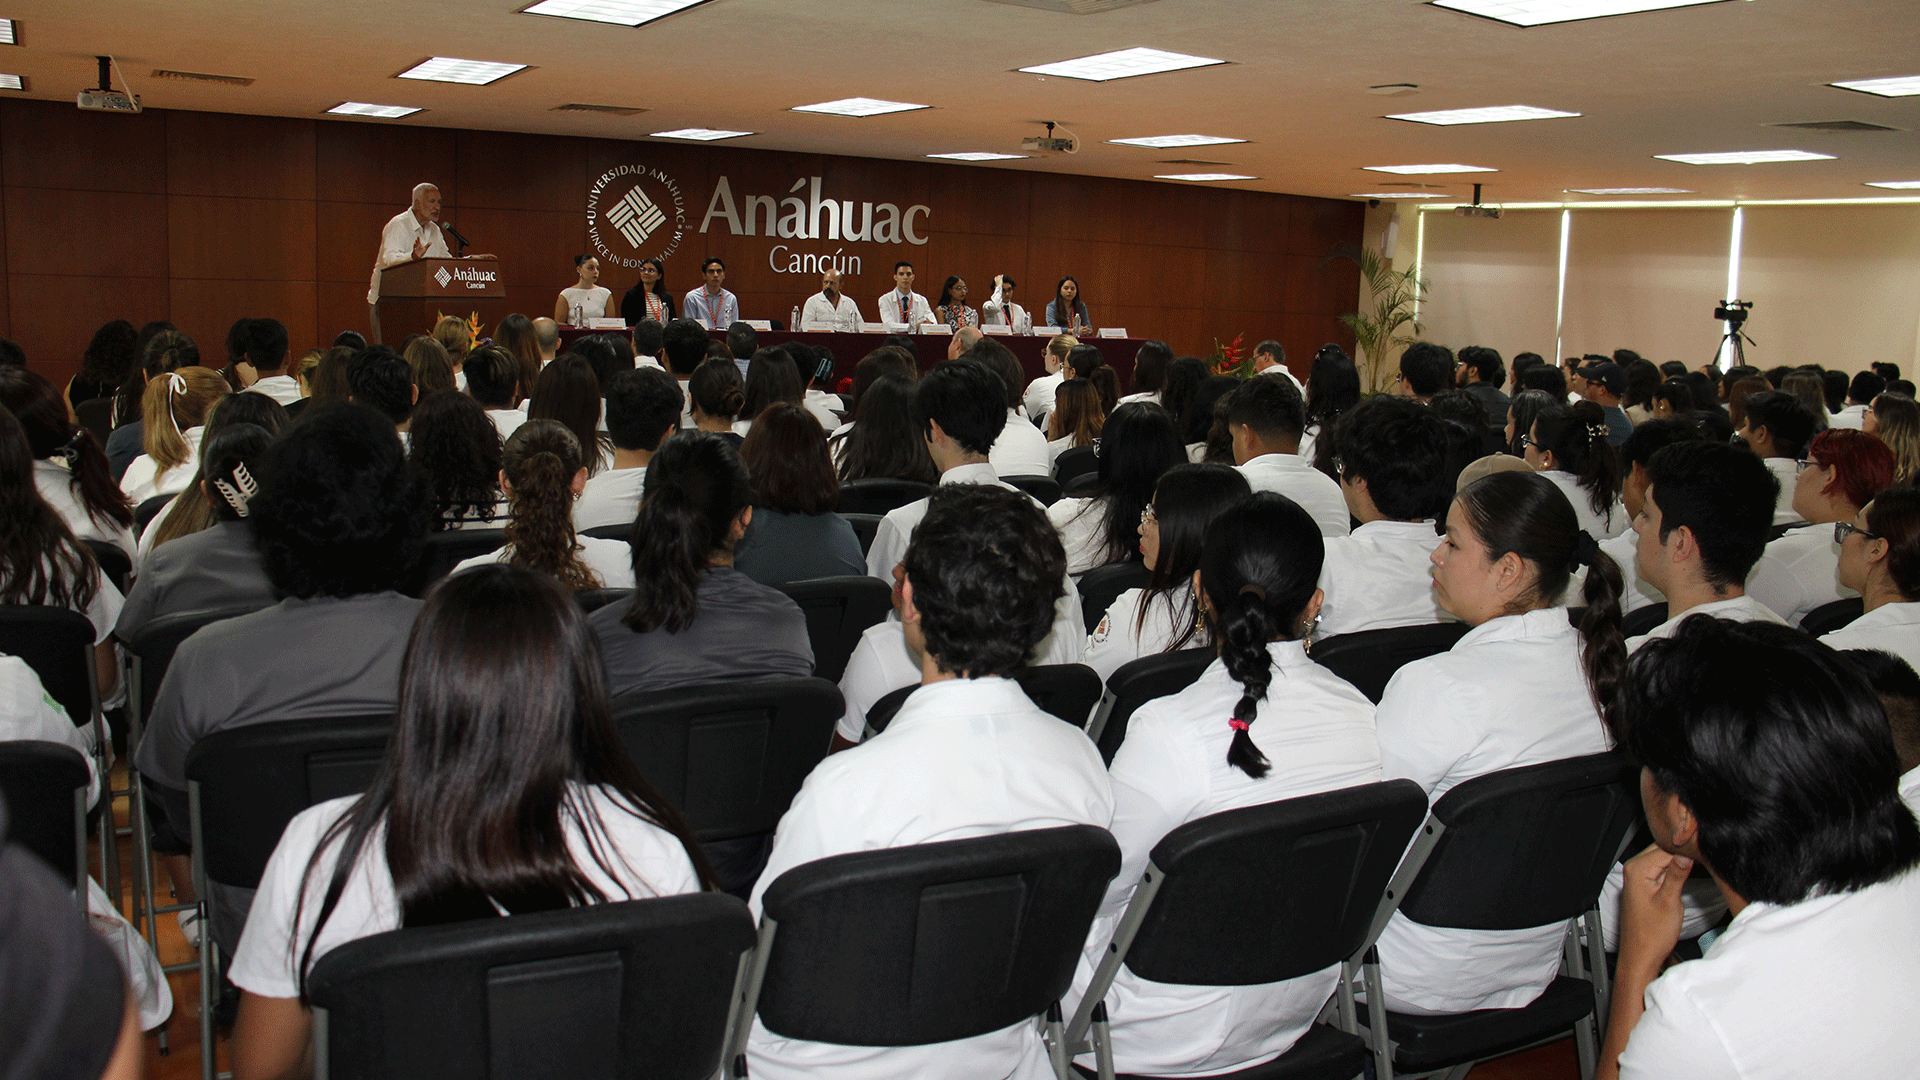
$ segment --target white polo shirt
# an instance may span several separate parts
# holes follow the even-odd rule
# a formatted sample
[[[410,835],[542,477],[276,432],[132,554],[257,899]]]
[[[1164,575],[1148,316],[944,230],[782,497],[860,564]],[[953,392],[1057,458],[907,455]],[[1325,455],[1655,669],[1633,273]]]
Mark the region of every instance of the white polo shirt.
[[[1920,602],[1895,602],[1885,604],[1862,615],[1846,626],[1820,637],[1820,641],[1837,650],[1856,649],[1877,649],[1896,655],[1920,672]]]
[[[1857,597],[1858,593],[1839,584],[1837,576],[1840,550],[1829,523],[1794,527],[1778,538],[1771,541],[1749,575],[1746,585],[1746,594],[1762,603],[1790,624],[1797,625],[1804,616],[1819,606],[1836,600]]]
[[[1349,535],[1328,537],[1319,585],[1326,592],[1316,637],[1323,638],[1367,630],[1428,624],[1454,620],[1436,602],[1432,585],[1430,556],[1439,542],[1432,519],[1415,522],[1380,520],[1363,523]]]
[[[1286,496],[1307,511],[1319,526],[1323,537],[1346,536],[1351,530],[1351,515],[1338,484],[1296,454],[1270,453],[1255,457],[1237,467],[1254,491],[1272,491]]]
[[[1005,427],[990,449],[989,460],[998,476],[1051,476],[1052,456],[1046,435],[1024,417],[1009,408]]]
[[[1805,521],[1804,517],[1794,510],[1792,504],[1799,470],[1795,460],[1783,457],[1763,458],[1763,462],[1779,483],[1773,525],[1793,524]]]

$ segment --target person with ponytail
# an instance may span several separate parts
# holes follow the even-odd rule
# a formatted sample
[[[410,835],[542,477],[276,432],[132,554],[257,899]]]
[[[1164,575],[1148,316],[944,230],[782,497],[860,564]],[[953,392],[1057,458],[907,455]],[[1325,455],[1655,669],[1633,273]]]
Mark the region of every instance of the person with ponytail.
[[[132,506],[113,479],[103,449],[92,431],[72,422],[59,390],[43,376],[23,368],[0,367],[0,405],[14,414],[25,430],[34,462],[34,482],[41,496],[60,516],[77,538],[113,544],[132,555],[136,547],[131,529],[134,519]]]
[[[231,391],[221,374],[207,367],[185,367],[150,381],[142,396],[142,444],[145,452],[131,462],[119,483],[134,507],[157,495],[172,495],[188,487],[196,473],[205,420],[216,404]]]
[[[1382,779],[1381,752],[1374,732],[1374,708],[1362,693],[1311,660],[1305,647],[1323,599],[1318,587],[1324,543],[1315,518],[1283,495],[1260,491],[1237,502],[1208,529],[1192,580],[1217,657],[1189,688],[1139,708],[1110,767],[1115,804],[1113,831],[1123,862],[1090,933],[1072,996],[1082,994],[1159,840],[1184,823],[1220,812],[1365,784]],[[1151,983],[1123,967],[1106,997],[1116,1069],[1128,1074],[1202,1075],[1246,1069],[1282,1054],[1306,1031],[1338,983],[1337,963],[1319,972],[1273,984],[1212,987]]]
[[[1089,345],[1074,344],[1069,349],[1065,358],[1068,378],[1089,380],[1099,395],[1102,415],[1111,416],[1119,403],[1117,374],[1097,348]],[[1054,338],[1055,345],[1062,339]]]
[[[1611,745],[1603,715],[1611,711],[1627,661],[1620,628],[1621,569],[1583,528],[1562,489],[1542,475],[1522,471],[1494,473],[1467,486],[1450,504],[1443,538],[1432,554],[1434,589],[1440,608],[1472,627],[1449,651],[1404,665],[1387,684],[1376,713],[1385,778],[1414,780],[1436,802],[1458,783],[1497,771],[1602,752]],[[1533,1001],[1560,972],[1563,924],[1510,932],[1429,928],[1396,913],[1379,940],[1386,998],[1393,1009],[1440,1013],[1522,1007]],[[1587,568],[1582,597],[1586,609],[1577,630],[1558,601],[1579,567]]]
[[[222,518],[216,505],[218,493],[209,488],[204,468],[197,468],[193,480],[155,515],[140,535],[134,566],[136,574],[143,573],[152,551],[160,545],[211,527]],[[284,408],[270,396],[249,394],[229,394],[219,402],[209,414],[200,443],[202,447],[210,446],[223,430],[232,425],[245,424],[263,428],[271,438],[284,430],[290,421]]]
[[[498,484],[510,503],[510,516],[505,527],[505,543],[500,549],[462,561],[454,571],[496,562],[532,568],[552,575],[572,591],[633,587],[628,546],[621,541],[577,535],[573,523],[573,503],[585,486],[588,471],[578,439],[557,420],[528,420],[505,441]]]
[[[434,587],[407,640],[400,668],[396,730],[367,793],[321,802],[290,821],[266,867],[229,974],[243,992],[232,1044],[236,1077],[294,1075],[314,1050],[306,983],[315,960],[345,943],[381,932],[702,891],[712,879],[687,822],[633,766],[614,729],[595,640],[575,602],[550,576],[515,567],[491,566],[454,575]]]
[[[1597,540],[1611,539],[1627,531],[1632,524],[1621,503],[1621,470],[1617,452],[1609,441],[1607,417],[1599,405],[1585,401],[1568,406],[1550,404],[1537,413],[1524,446],[1524,456],[1529,465],[1553,482],[1566,496],[1577,514],[1581,527]]]
[[[630,603],[605,605],[589,616],[606,661],[609,690],[613,695],[761,676],[807,676],[813,673],[813,656],[802,611],[785,593],[753,581],[733,567],[734,550],[752,520],[753,491],[742,459],[720,434],[695,430],[666,439],[648,462],[644,493],[630,539],[634,592]]]
[[[139,359],[115,394],[111,415],[112,428],[104,449],[117,484],[129,465],[143,450],[143,399],[146,387],[153,379],[181,368],[200,365],[199,351],[194,341],[168,324],[149,323],[141,332],[143,342],[139,351]],[[148,336],[147,329],[160,327]]]
[[[730,359],[710,357],[696,367],[686,384],[691,416],[695,429],[718,434],[737,452],[745,438],[735,430],[736,421],[745,406],[744,387],[738,366]]]

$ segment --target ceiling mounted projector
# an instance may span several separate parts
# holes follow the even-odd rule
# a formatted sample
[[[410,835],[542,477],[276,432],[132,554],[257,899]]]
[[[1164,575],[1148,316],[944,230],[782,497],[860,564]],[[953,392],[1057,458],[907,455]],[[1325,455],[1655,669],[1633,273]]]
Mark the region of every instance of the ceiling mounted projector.
[[[99,73],[99,84],[97,88],[81,90],[77,96],[77,104],[80,109],[126,113],[138,113],[142,111],[140,99],[129,91],[125,92],[114,91],[111,87],[111,57],[98,55]]]
[[[1077,153],[1078,145],[1077,140],[1069,131],[1066,138],[1057,138],[1053,135],[1056,126],[1055,122],[1044,122],[1048,135],[1023,139],[1021,143],[1021,149],[1031,152],[1046,153],[1063,153],[1070,154]]]
[[[1472,205],[1457,206],[1452,210],[1455,216],[1471,218],[1498,219],[1502,217],[1503,211],[1500,207],[1483,205],[1481,201],[1482,185],[1477,183],[1473,185],[1474,191]]]

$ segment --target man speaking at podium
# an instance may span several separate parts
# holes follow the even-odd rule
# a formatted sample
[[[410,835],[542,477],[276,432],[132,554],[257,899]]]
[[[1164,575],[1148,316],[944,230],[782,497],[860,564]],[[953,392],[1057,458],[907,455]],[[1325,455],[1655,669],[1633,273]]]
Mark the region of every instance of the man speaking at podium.
[[[413,188],[410,208],[391,219],[384,227],[369,290],[371,340],[379,344],[382,339],[378,307],[381,273],[390,267],[422,258],[452,258],[437,220],[442,206],[439,188],[430,183],[420,183]],[[492,259],[493,255],[474,255],[467,258]]]

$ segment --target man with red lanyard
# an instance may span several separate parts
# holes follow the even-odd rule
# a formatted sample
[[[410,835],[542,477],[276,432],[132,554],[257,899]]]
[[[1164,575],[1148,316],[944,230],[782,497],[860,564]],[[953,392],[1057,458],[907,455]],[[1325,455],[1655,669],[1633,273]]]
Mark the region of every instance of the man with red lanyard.
[[[698,320],[709,329],[724,329],[740,318],[737,296],[721,287],[726,273],[723,261],[716,257],[709,257],[700,265],[705,284],[686,294],[681,313],[684,317]]]
[[[895,289],[883,295],[877,303],[880,320],[887,323],[904,323],[911,327],[936,321],[930,304],[925,296],[912,291],[915,274],[912,262],[900,261],[895,264],[894,271]]]

